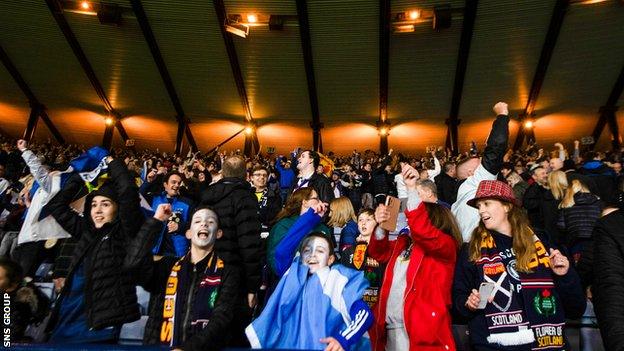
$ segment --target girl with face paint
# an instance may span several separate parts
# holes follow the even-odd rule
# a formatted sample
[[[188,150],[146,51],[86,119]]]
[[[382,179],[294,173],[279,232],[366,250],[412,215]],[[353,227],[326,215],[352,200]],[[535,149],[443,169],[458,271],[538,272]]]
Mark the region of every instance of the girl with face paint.
[[[307,235],[321,220],[326,210],[326,205],[322,203],[313,205],[297,220],[277,246],[275,255],[277,273],[282,277],[261,315],[245,329],[252,348],[299,349],[311,349],[331,351],[348,350],[370,350],[370,341],[362,337],[372,323],[372,313],[361,297],[368,286],[368,282],[362,273],[339,264],[335,264],[334,245],[323,233],[316,232]],[[334,306],[342,306],[347,307],[338,309]]]

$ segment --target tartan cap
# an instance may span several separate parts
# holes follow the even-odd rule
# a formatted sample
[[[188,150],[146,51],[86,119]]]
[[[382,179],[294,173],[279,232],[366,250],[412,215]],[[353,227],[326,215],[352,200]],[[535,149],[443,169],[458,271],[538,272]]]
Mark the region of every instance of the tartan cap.
[[[512,188],[506,183],[501,181],[495,180],[484,180],[479,183],[475,197],[467,202],[468,205],[476,208],[476,202],[481,199],[485,199],[489,198],[511,203],[517,206],[521,206],[515,197]]]

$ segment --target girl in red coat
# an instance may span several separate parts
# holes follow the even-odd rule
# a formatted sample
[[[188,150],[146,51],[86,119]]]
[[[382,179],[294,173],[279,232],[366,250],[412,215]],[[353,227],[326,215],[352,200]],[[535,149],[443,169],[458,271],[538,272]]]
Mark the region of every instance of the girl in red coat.
[[[406,214],[410,231],[409,235],[400,235],[396,241],[390,242],[386,233],[378,227],[370,242],[368,249],[370,257],[382,263],[387,263],[378,303],[374,309],[375,321],[370,333],[374,351],[399,351],[455,350],[449,309],[451,305],[451,289],[457,252],[461,241],[461,235],[454,217],[447,208],[433,203],[422,202],[416,193],[416,183],[419,175],[417,171],[408,165],[403,165],[402,173],[408,192],[408,198]],[[388,219],[388,213],[386,207],[380,204],[375,213],[378,224]]]

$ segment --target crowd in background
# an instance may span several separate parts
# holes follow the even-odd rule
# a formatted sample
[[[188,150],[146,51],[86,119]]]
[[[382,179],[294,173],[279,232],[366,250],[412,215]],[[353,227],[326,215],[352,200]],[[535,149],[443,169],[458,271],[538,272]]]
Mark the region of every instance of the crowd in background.
[[[297,148],[287,155],[268,154],[244,155],[239,151],[189,152],[183,155],[130,148],[108,150],[2,138],[0,156],[0,289],[12,296],[12,342],[32,342],[25,328],[47,323],[45,340],[53,342],[116,342],[120,327],[139,318],[135,286],[141,286],[151,293],[143,342],[187,350],[229,346],[306,349],[442,350],[455,349],[450,323],[468,323],[473,348],[495,350],[565,349],[565,319],[581,317],[587,300],[593,302],[606,350],[624,350],[624,240],[622,150],[596,152],[576,141],[571,146],[530,144],[523,150],[509,150],[508,111],[499,102],[487,145],[473,144],[470,150],[458,155],[434,145],[421,152],[380,154],[369,149],[340,155]],[[407,227],[389,231],[382,228],[389,217],[388,195],[399,199],[401,211],[405,211]],[[32,283],[54,281],[54,303]],[[481,296],[482,282],[492,282],[491,296]]]

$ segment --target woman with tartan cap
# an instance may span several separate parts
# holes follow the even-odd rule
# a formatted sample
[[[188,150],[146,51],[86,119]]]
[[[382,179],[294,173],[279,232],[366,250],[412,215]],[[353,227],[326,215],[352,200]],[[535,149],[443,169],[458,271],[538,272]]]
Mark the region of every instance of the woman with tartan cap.
[[[568,259],[557,250],[552,248],[530,226],[526,215],[518,204],[509,185],[501,181],[485,180],[479,184],[475,197],[467,204],[478,209],[480,218],[479,225],[473,232],[469,244],[462,249],[457,261],[453,286],[453,301],[454,309],[469,320],[470,341],[475,350],[560,350],[569,349],[564,336],[565,318],[580,318],[585,308],[585,299],[578,275],[570,266]],[[489,296],[480,296],[479,288],[482,283],[494,286]],[[487,300],[484,309],[480,303],[482,299]]]

